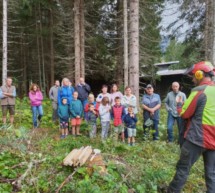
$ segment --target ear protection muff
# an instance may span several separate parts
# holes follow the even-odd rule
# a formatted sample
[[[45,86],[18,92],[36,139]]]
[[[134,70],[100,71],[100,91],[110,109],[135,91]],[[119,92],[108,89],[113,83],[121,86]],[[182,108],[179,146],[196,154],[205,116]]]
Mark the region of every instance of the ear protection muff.
[[[203,79],[204,75],[203,71],[199,70],[197,70],[194,75],[197,80],[199,80]]]

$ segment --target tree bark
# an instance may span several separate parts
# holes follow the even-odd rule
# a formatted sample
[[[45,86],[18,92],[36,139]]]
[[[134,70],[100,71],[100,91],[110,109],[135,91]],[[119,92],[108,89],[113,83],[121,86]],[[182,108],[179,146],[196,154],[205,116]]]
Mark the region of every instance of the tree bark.
[[[117,42],[116,57],[116,71],[115,78],[117,82],[118,85],[123,85],[123,52],[123,48],[122,50],[123,45],[123,41],[122,36],[123,36],[122,32],[123,16],[123,0],[118,0],[117,3],[117,20],[116,24],[117,32],[117,39],[116,44]]]
[[[205,50],[204,48],[205,52],[205,60],[209,59],[208,58],[208,26],[209,26],[208,22],[209,24],[208,19],[208,1],[210,0],[206,0],[206,9],[205,18],[206,16],[205,22],[204,37],[204,44]]]
[[[80,47],[80,0],[74,0],[74,29],[75,37],[74,35],[75,42],[74,40],[75,44],[75,83],[76,85],[79,81],[80,77],[80,70],[81,72],[80,63],[81,58]]]
[[[213,22],[213,0],[206,0],[206,11],[205,28],[205,35],[204,39],[205,43],[205,60],[209,60],[212,61],[213,55],[213,35],[214,37],[213,33],[214,29],[212,28],[214,27]]]
[[[134,94],[137,98],[137,104],[139,104],[139,0],[130,0],[130,14],[129,31],[130,35],[129,40],[129,84]]]
[[[53,85],[54,83],[54,82],[55,76],[54,78],[55,70],[54,56],[54,52],[53,37],[53,12],[51,8],[50,11],[50,74],[51,80],[50,84]]]
[[[43,37],[42,30],[43,32],[42,20],[41,9],[40,2],[39,4],[39,16],[40,20],[39,24],[40,32],[40,38],[41,50],[41,54],[42,70],[42,76],[43,90],[43,94],[45,98],[46,96],[46,83],[45,68],[45,63],[44,52]]]
[[[80,76],[84,78],[85,78],[85,29],[84,20],[85,22],[84,15],[84,0],[80,0],[80,54],[81,52],[80,57],[81,57],[80,60]]]
[[[76,85],[79,81],[80,77],[86,78],[85,77],[85,29],[84,20],[85,22],[84,15],[84,0],[75,0],[74,3],[74,24],[75,38],[74,36],[75,42],[74,40],[75,44],[75,83]]]
[[[212,58],[211,62],[212,62],[214,66],[215,64],[215,2],[213,1],[212,1],[213,15],[212,14],[213,19],[213,23],[212,27],[213,31],[212,34],[213,32],[213,42],[212,40],[213,45],[212,54]]]
[[[23,62],[24,69],[23,70],[23,80],[24,78],[23,82],[23,86],[22,86],[24,91],[23,95],[24,97],[27,92],[28,92],[27,85],[27,65],[26,58],[28,57],[26,57],[28,54],[28,46],[24,45]]]
[[[42,80],[41,69],[41,65],[40,50],[40,46],[39,35],[38,33],[39,29],[37,21],[38,21],[37,14],[37,9],[35,6],[35,12],[36,26],[36,33],[37,31],[36,36],[37,48],[37,52],[38,66],[39,83],[40,88],[42,89]]]
[[[124,29],[124,56],[124,87],[127,87],[128,85],[129,80],[128,71],[128,15],[127,0],[123,0],[123,11],[124,27],[123,25]]]
[[[7,75],[7,2],[8,4],[7,0],[3,0],[3,59],[2,63],[3,61],[2,68],[2,84],[4,85],[6,81]]]

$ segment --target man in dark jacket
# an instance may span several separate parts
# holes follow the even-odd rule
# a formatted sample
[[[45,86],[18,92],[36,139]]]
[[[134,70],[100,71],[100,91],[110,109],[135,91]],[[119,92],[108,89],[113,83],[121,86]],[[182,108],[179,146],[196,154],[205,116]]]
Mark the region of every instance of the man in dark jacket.
[[[86,83],[85,82],[84,78],[81,77],[80,80],[79,85],[78,83],[75,89],[78,93],[78,98],[82,103],[83,108],[85,108],[85,106],[87,102],[88,96],[91,90],[90,86]]]
[[[214,101],[215,95],[215,85],[211,78],[214,76],[214,68],[210,62],[204,61],[196,64],[187,72],[193,77],[193,81],[196,87],[192,89],[191,93],[187,100],[183,103],[182,98],[178,98],[177,105],[178,111],[181,117],[187,121],[186,128],[184,135],[185,140],[181,148],[181,155],[176,167],[176,173],[173,179],[168,188],[168,193],[180,193],[184,186],[188,177],[190,169],[194,163],[198,160],[201,155],[203,156],[207,193],[214,193],[215,191],[215,136],[215,105]]]

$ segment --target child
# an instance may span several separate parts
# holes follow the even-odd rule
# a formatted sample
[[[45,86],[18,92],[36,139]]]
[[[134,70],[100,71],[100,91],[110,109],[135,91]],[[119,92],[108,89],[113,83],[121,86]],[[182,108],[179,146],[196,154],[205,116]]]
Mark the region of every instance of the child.
[[[108,92],[108,86],[106,85],[102,85],[102,90],[101,88],[102,92],[103,93],[101,93],[97,96],[96,101],[97,103],[101,103],[101,102],[104,97],[108,97],[109,101],[110,104],[111,100],[111,97],[109,93]]]
[[[120,133],[121,137],[122,142],[125,142],[124,136],[124,132],[123,119],[126,114],[125,112],[125,108],[121,105],[121,101],[120,97],[116,97],[115,100],[115,104],[112,108],[112,117],[114,121],[113,123],[114,125],[114,129],[116,140],[118,140],[118,136]]]
[[[115,99],[116,97],[120,97],[121,100],[123,96],[122,94],[118,89],[118,88],[117,84],[113,84],[111,90],[111,95],[110,93],[111,99],[111,106],[114,106],[115,104]]]
[[[101,121],[102,131],[101,136],[102,140],[106,139],[107,138],[110,125],[110,117],[111,119],[110,112],[111,109],[109,103],[109,98],[107,97],[103,97],[103,98],[100,105],[99,106],[99,113]]]
[[[128,134],[128,145],[130,146],[134,146],[135,144],[136,129],[136,125],[137,119],[133,111],[133,108],[132,107],[128,107],[128,114],[124,117],[124,121],[126,128],[127,126]]]
[[[81,135],[80,132],[81,119],[83,111],[83,109],[82,104],[80,100],[78,100],[78,93],[76,90],[73,94],[73,99],[70,105],[70,110],[71,116],[72,134],[72,135],[76,136],[75,135],[79,136]]]
[[[97,128],[96,126],[96,122],[98,115],[96,110],[95,109],[94,105],[91,103],[89,105],[89,109],[86,115],[86,119],[88,122],[90,126],[90,130],[89,133],[90,138],[92,138],[96,137],[96,132]]]
[[[60,138],[62,139],[66,137],[68,134],[68,130],[69,114],[69,105],[67,103],[67,98],[62,98],[62,103],[63,104],[59,105],[58,110],[58,115],[60,119],[61,136]]]
[[[95,102],[95,99],[93,94],[89,94],[87,103],[86,104],[84,108],[85,113],[87,114],[89,110],[89,105],[92,104],[94,105],[95,109],[95,111],[99,112],[98,111],[98,103]]]

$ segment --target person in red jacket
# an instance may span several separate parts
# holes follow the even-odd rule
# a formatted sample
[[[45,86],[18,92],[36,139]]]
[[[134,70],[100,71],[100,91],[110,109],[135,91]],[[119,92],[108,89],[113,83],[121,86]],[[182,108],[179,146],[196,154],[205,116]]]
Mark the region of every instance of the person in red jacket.
[[[193,65],[188,71],[188,74],[192,75],[193,81],[196,87],[192,89],[191,93],[187,100],[182,105],[182,99],[179,98],[176,102],[177,102],[177,107],[181,117],[186,120],[187,124],[184,130],[184,136],[185,140],[182,145],[180,158],[177,164],[176,168],[176,173],[168,188],[167,193],[180,193],[184,186],[188,177],[190,170],[194,163],[198,160],[201,155],[203,156],[207,193],[215,193],[215,115],[215,105],[214,101],[215,97],[215,85],[212,79],[214,75],[214,68],[210,62],[204,61]]]
[[[121,99],[118,97],[116,97],[115,100],[115,104],[112,108],[111,114],[113,119],[114,129],[115,137],[117,141],[118,139],[118,135],[121,135],[121,138],[122,142],[125,142],[124,132],[124,128],[123,121],[125,114],[126,116],[125,107],[121,105]]]
[[[98,115],[98,105],[99,107],[98,103],[96,103],[95,99],[93,94],[89,94],[87,103],[86,104],[84,108],[84,111],[86,115],[85,119],[87,116],[88,111],[89,113],[89,108],[90,104],[93,104],[95,108],[95,110],[97,113]]]

